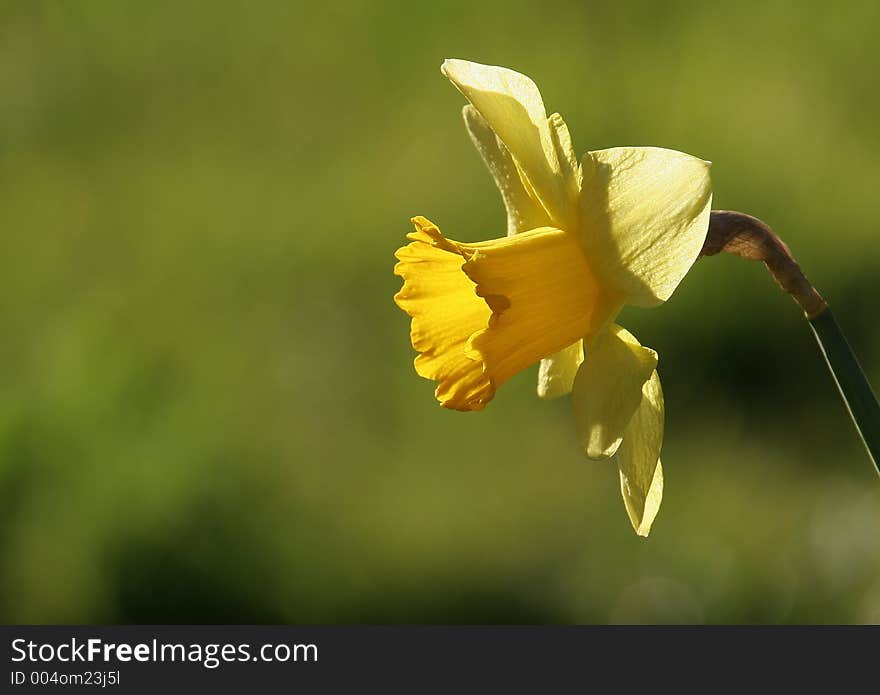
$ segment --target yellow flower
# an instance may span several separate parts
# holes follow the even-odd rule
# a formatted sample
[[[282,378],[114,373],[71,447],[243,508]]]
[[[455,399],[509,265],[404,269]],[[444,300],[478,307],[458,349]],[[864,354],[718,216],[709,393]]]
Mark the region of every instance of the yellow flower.
[[[663,398],[656,370],[657,355],[614,322],[623,305],[654,306],[668,299],[697,257],[706,236],[711,204],[709,163],[679,152],[651,147],[626,147],[588,152],[578,163],[567,127],[558,113],[548,117],[539,91],[530,78],[505,68],[447,59],[440,69],[470,102],[463,111],[466,128],[496,182],[507,210],[507,237],[472,243],[453,242],[425,217],[415,217],[409,244],[398,250],[395,271],[404,281],[394,300],[410,316],[416,373],[438,382],[435,396],[444,407],[465,411],[482,409],[512,375],[539,361],[538,396],[548,399],[572,393],[578,432],[586,456],[595,460],[616,456],[625,506],[636,533],[647,536],[662,499],[663,477],[660,459],[664,414]]]

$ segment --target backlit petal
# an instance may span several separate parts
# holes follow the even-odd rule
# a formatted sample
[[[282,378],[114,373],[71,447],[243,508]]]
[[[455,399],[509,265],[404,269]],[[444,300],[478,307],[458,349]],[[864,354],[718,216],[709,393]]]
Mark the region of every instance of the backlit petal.
[[[463,115],[466,127],[473,143],[483,159],[493,178],[501,194],[507,214],[507,233],[510,235],[531,229],[551,225],[551,219],[538,200],[525,188],[516,165],[509,151],[481,115],[472,105],[468,104],[463,109]]]
[[[581,210],[583,218],[582,234],[585,248],[598,276],[627,296],[627,303],[642,306],[654,305],[668,299],[697,257],[705,240],[711,206],[709,163],[680,152],[656,148],[616,148],[587,153],[582,162]]]
[[[567,126],[562,117],[559,113],[553,113],[548,120],[550,130],[560,167],[567,200],[571,200],[571,208],[566,215],[576,219],[579,215],[579,197],[581,186],[581,166],[573,147],[572,139]],[[577,226],[577,222],[572,222]]]
[[[642,400],[631,420],[617,454],[623,501],[633,527],[638,535],[647,536],[660,507],[663,491],[663,474],[660,459],[660,451],[663,439],[664,413],[663,396],[658,375],[655,370],[642,389]]]
[[[538,377],[537,393],[540,398],[549,399],[561,397],[571,392],[576,374],[584,358],[583,341],[579,340],[572,345],[548,357],[541,360]]]
[[[524,75],[503,67],[489,66],[462,60],[450,59],[443,62],[441,70],[479,112],[513,157],[525,186],[541,204],[546,211],[554,227],[568,228],[576,217],[573,213],[575,207],[564,178],[565,171],[557,153],[557,134],[552,132],[540,93],[532,80]]]
[[[588,344],[584,360],[574,381],[572,397],[579,439],[588,458],[599,459],[611,457],[621,444],[626,429],[643,399],[642,388],[650,378],[657,364],[657,353],[640,345],[633,335],[618,325],[612,325]]]

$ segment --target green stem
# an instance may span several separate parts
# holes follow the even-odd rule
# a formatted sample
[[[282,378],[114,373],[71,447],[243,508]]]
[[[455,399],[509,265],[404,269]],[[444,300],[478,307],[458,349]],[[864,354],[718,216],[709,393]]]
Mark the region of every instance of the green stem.
[[[880,406],[860,365],[829,307],[819,313],[808,320],[830,371],[833,377],[850,415],[874,465],[880,474]]]

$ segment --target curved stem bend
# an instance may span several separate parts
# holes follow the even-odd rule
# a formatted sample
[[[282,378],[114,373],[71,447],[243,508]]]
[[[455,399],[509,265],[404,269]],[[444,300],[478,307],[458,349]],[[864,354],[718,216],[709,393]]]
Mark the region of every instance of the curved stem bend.
[[[826,302],[809,282],[784,242],[762,221],[749,215],[734,211],[712,211],[706,239],[700,256],[709,256],[724,252],[748,259],[763,262],[779,286],[793,297],[802,308],[849,414],[875,466],[880,474],[880,406],[856,357]]]
[[[728,253],[751,260],[763,261],[778,285],[798,302],[808,319],[816,317],[827,308],[826,302],[809,282],[792,255],[786,244],[774,233],[768,225],[759,219],[741,212],[714,210],[711,214],[707,236],[700,256],[710,256],[721,252]]]

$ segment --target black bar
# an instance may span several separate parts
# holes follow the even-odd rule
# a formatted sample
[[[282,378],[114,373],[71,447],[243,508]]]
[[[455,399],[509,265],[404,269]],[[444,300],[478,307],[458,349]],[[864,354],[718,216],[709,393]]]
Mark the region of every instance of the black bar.
[[[0,692],[100,690],[116,693],[221,692],[482,692],[581,692],[615,690],[646,693],[658,688],[675,690],[689,684],[709,693],[736,684],[761,691],[772,681],[784,685],[787,692],[799,681],[814,688],[823,684],[839,692],[871,675],[880,627],[612,627],[438,626],[434,627],[230,626],[6,626],[1,628],[7,669],[0,682]],[[181,661],[179,648],[161,650],[161,646],[181,645],[188,657]],[[96,648],[89,661],[89,639]],[[68,661],[81,644],[77,661]],[[91,672],[90,685],[82,681]]]

